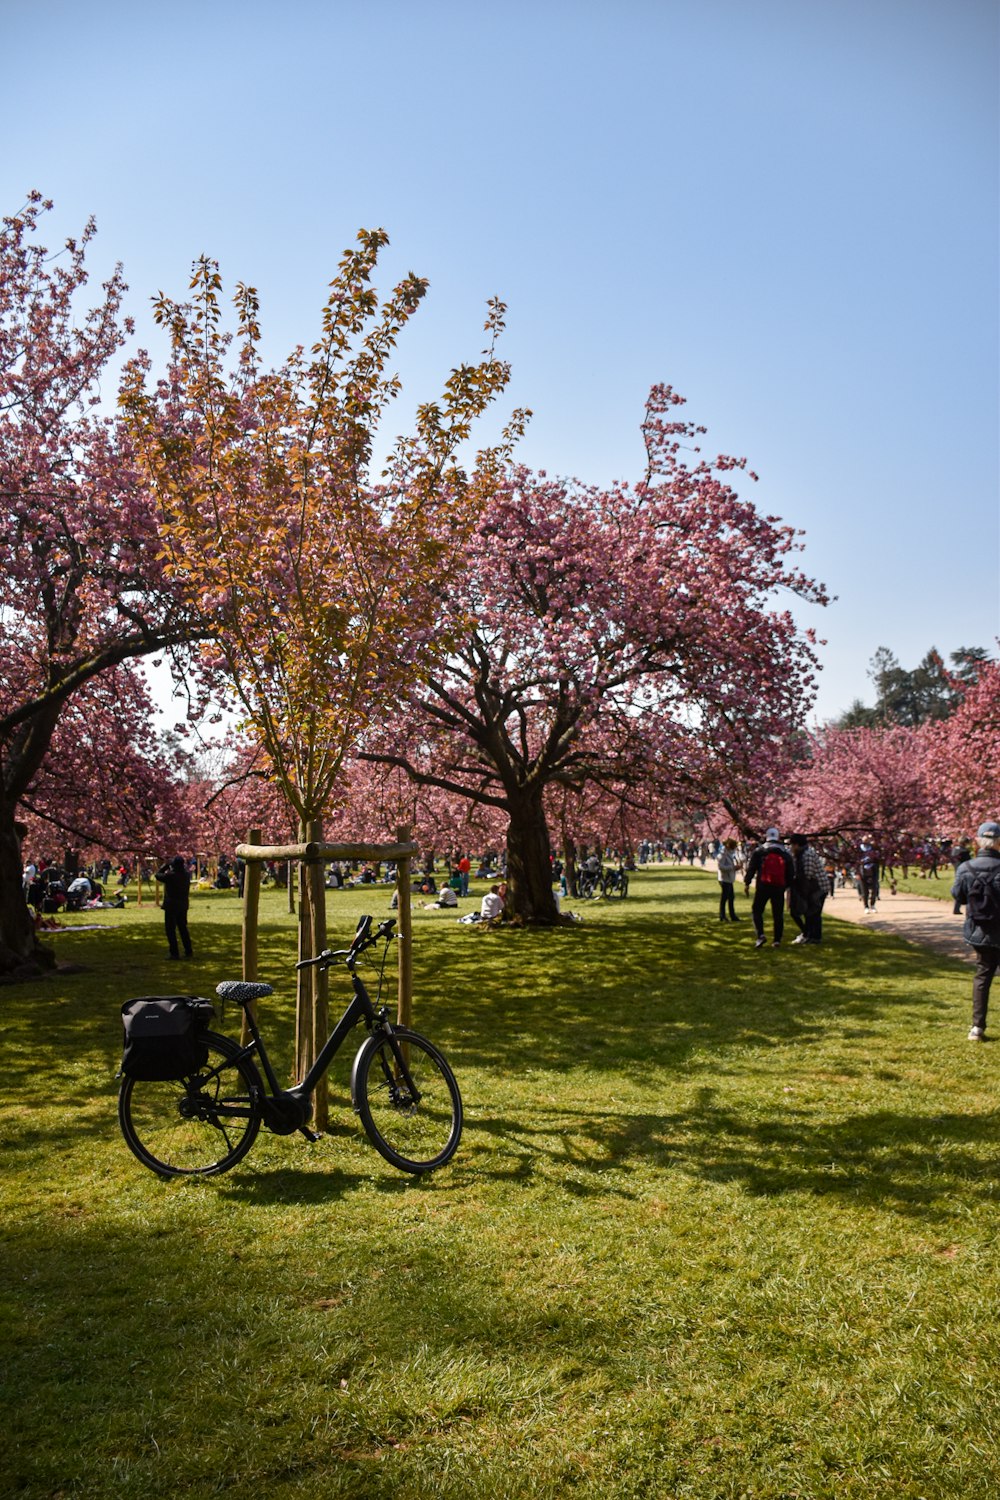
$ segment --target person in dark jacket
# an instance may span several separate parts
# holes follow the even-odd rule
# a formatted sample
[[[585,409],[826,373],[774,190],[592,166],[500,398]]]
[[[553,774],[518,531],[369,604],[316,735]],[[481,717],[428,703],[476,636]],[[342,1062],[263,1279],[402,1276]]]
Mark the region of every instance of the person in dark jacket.
[[[162,905],[170,958],[175,960],[180,958],[178,939],[183,946],[185,959],[194,956],[187,923],[187,915],[189,906],[190,878],[184,858],[178,855],[163,864],[156,874],[156,878],[163,886]]]
[[[967,912],[963,932],[965,941],[975,949],[976,965],[973,983],[972,1025],[968,1035],[970,1041],[986,1041],[987,1010],[991,983],[1000,963],[1000,922],[994,924],[977,922],[971,913]],[[977,875],[997,882],[1000,897],[1000,823],[990,820],[983,823],[977,832],[979,854],[957,866],[952,892],[957,915],[968,902],[970,892]]]
[[[829,889],[823,860],[816,850],[810,845],[806,834],[794,833],[787,837],[795,866],[795,879],[791,895],[791,912],[800,928],[800,935],[793,940],[794,944],[808,943],[817,944],[822,943],[822,909]]]
[[[756,936],[755,948],[764,946],[764,909],[771,904],[774,936],[772,946],[779,947],[783,936],[785,892],[792,884],[795,877],[795,865],[791,854],[781,842],[777,828],[769,828],[764,843],[757,847],[751,856],[744,879],[746,895],[755,876],[757,884],[751,911]]]
[[[869,841],[862,841],[858,863],[858,891],[866,914],[874,914],[879,896],[879,877],[880,861],[878,853]]]

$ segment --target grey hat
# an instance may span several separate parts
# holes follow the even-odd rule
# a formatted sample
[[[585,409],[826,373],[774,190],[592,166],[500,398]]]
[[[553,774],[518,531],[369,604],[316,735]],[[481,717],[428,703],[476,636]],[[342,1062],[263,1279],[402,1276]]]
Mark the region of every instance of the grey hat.
[[[767,830],[765,837],[765,841],[774,842],[779,842],[780,838],[779,829],[772,827]]]
[[[1000,840],[1000,825],[996,821],[988,820],[979,826],[977,837],[981,840]]]

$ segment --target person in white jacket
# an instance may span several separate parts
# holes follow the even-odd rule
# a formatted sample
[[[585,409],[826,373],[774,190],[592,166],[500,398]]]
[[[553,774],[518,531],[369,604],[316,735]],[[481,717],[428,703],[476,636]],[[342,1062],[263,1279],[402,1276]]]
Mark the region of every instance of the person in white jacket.
[[[492,920],[500,916],[505,906],[497,885],[493,885],[487,893],[482,897],[480,916],[483,921]]]
[[[738,846],[736,839],[730,838],[725,840],[717,856],[718,877],[720,885],[719,921],[724,922],[728,920],[735,922],[740,920],[735,911],[734,893],[737,864],[736,851]]]

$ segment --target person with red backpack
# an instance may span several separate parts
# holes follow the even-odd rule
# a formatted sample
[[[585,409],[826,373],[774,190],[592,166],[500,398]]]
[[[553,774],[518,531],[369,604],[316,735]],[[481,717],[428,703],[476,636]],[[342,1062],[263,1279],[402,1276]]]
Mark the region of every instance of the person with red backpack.
[[[764,843],[756,848],[751,856],[744,879],[746,895],[755,877],[757,881],[751,912],[756,935],[755,948],[764,946],[764,911],[767,905],[771,905],[774,935],[772,947],[780,947],[784,928],[785,891],[793,884],[795,876],[795,864],[792,856],[781,842],[778,830],[772,827],[767,830]]]
[[[952,890],[957,915],[965,905],[966,913],[963,936],[975,952],[976,966],[973,983],[972,1025],[968,1035],[970,1041],[985,1041],[988,1002],[991,982],[1000,964],[1000,824],[989,819],[979,827],[977,837],[979,854],[958,865]]]

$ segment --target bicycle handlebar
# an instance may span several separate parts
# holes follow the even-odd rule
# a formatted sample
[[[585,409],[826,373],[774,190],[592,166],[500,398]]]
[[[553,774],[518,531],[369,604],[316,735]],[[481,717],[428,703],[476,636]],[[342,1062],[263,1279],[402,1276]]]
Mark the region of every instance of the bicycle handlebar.
[[[381,939],[389,940],[397,921],[393,918],[383,919],[372,934],[372,916],[361,917],[351,947],[345,950],[325,950],[314,957],[298,961],[295,966],[296,970],[316,966],[329,967],[338,960],[342,959],[348,963],[355,958],[363,951]]]

